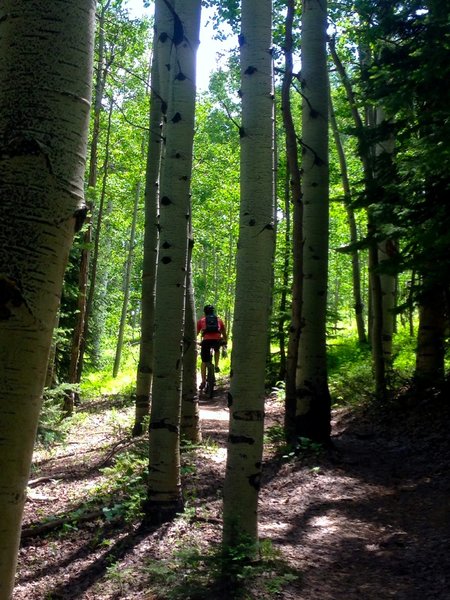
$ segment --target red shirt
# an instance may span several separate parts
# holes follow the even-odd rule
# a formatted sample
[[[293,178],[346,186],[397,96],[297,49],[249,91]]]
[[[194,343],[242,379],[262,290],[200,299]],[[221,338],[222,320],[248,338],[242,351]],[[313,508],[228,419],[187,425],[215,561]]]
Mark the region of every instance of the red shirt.
[[[218,317],[218,322],[219,332],[205,332],[201,334],[203,339],[217,340],[222,338],[222,335],[225,331],[225,327],[223,321]],[[197,336],[201,332],[203,332],[206,327],[206,319],[207,318],[203,317],[197,321]]]

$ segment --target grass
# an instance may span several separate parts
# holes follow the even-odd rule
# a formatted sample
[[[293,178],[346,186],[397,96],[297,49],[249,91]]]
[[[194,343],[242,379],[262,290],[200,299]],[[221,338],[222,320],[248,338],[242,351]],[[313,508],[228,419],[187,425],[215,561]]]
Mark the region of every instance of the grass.
[[[122,394],[124,395],[132,393],[136,379],[136,370],[135,365],[130,363],[124,366],[115,379],[113,377],[110,369],[99,371],[89,373],[83,377],[81,384],[81,393],[83,398],[91,399],[106,395],[106,396]]]
[[[342,336],[330,342],[328,351],[329,386],[334,405],[358,405],[374,398],[374,383],[371,350],[368,344],[363,345],[359,344],[355,335]],[[399,328],[393,339],[393,357],[392,370],[388,377],[391,386],[396,387],[400,386],[402,382],[410,380],[413,376],[415,365],[416,336],[411,336],[407,328]]]
[[[82,398],[87,399],[97,398],[101,396],[130,395],[134,393],[137,372],[136,359],[131,353],[122,360],[121,368],[116,378],[112,377],[112,364],[106,365],[103,369],[90,372],[84,375],[81,384],[81,394]],[[230,372],[231,354],[231,345],[228,343],[226,357],[221,350],[219,363],[221,371],[220,377]],[[200,371],[201,362],[199,356],[197,362],[197,370]]]
[[[370,346],[358,344],[355,332],[341,330],[339,337],[329,340],[328,355],[329,388],[334,406],[357,406],[374,398],[374,388]],[[121,370],[116,378],[112,377],[112,365],[108,364],[103,370],[87,373],[81,383],[81,397],[84,401],[106,397],[119,396],[131,399],[135,391],[136,369],[136,357],[129,353],[123,358]],[[400,386],[413,375],[415,363],[415,355],[416,337],[409,334],[408,328],[403,327],[395,334],[393,346],[393,371],[391,375],[391,385]],[[42,412],[39,430],[39,443],[50,446],[54,443],[63,441],[66,434],[66,424],[61,420],[60,409],[62,397],[58,390],[52,390],[45,396],[45,407]],[[220,357],[221,378],[230,372],[231,345],[226,357]],[[284,401],[284,382],[276,382],[273,392],[280,401]],[[273,347],[272,351],[276,353],[277,348]],[[197,365],[200,370],[200,357]]]
[[[417,340],[416,336],[411,336],[405,328],[397,332],[394,337],[393,348],[393,366],[395,371],[406,377],[411,377],[414,371],[416,358],[416,350]]]
[[[369,345],[360,345],[356,338],[352,337],[341,337],[334,340],[328,347],[328,361],[329,387],[334,405],[357,405],[364,401],[373,391],[372,362]]]

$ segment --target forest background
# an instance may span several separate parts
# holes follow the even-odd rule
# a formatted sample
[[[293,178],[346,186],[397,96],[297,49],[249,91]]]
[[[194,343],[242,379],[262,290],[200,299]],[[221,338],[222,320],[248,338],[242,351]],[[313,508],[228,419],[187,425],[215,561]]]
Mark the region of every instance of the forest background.
[[[434,51],[428,48],[428,58],[419,65],[406,38],[402,57],[389,56],[390,65],[375,64],[368,82],[361,59],[361,35],[368,35],[367,45],[383,32],[383,27],[404,29],[401,34],[407,38],[426,16],[427,6],[416,3],[390,11],[381,3],[363,3],[357,8],[367,22],[349,12],[344,2],[333,8],[327,35],[341,44],[342,61],[348,60],[345,77],[353,84],[353,99],[360,112],[365,136],[369,130],[374,148],[380,135],[386,135],[395,150],[397,180],[378,166],[377,178],[392,177],[388,182],[380,181],[376,200],[365,198],[363,160],[353,108],[334,64],[329,65],[336,126],[342,150],[330,144],[330,242],[328,285],[328,342],[332,347],[339,332],[341,342],[354,336],[356,324],[351,248],[359,252],[361,297],[367,330],[370,326],[369,285],[367,249],[367,203],[371,204],[390,245],[403,244],[405,251],[394,248],[383,264],[385,274],[394,271],[388,294],[396,296],[389,310],[398,341],[393,350],[385,349],[395,362],[396,371],[406,378],[415,368],[416,293],[424,262],[446,276],[447,262],[445,255],[448,240],[443,233],[434,238],[434,223],[443,231],[442,207],[423,206],[413,202],[420,182],[407,178],[413,171],[422,182],[427,169],[435,170],[446,156],[445,144],[428,148],[427,166],[414,172],[415,161],[422,162],[425,141],[403,142],[403,133],[394,140],[392,129],[404,128],[410,137],[420,125],[411,119],[429,114],[430,98],[420,97],[420,106],[409,105],[405,115],[399,97],[418,87],[424,94],[424,84],[414,80],[431,78],[427,65],[434,65]],[[97,369],[124,351],[125,361],[138,352],[144,219],[143,200],[145,169],[145,134],[148,109],[148,71],[151,52],[151,21],[129,18],[126,5],[115,7],[117,18],[112,40],[104,39],[111,57],[105,77],[100,113],[100,147],[97,159],[103,179],[95,193],[104,204],[95,265],[95,285],[91,286],[93,308],[86,360]],[[197,101],[194,170],[192,193],[194,229],[193,269],[197,316],[207,301],[215,305],[231,327],[233,313],[235,254],[238,233],[239,175],[239,89],[236,36],[232,36],[229,23],[236,25],[236,6],[220,8],[229,21],[217,21],[220,14],[211,4],[204,11],[216,16],[216,34],[230,50],[230,57],[220,53],[219,62],[224,65],[213,74],[208,90],[200,91]],[[285,328],[291,315],[289,299],[284,298],[291,287],[289,262],[292,220],[289,198],[281,112],[278,116],[277,213],[277,243],[273,297],[272,334],[276,345],[280,322]],[[72,325],[64,320],[73,318],[74,310],[63,305],[58,353],[63,375],[70,355],[67,346]],[[381,125],[369,120],[377,101],[368,95],[383,96],[383,103],[393,103],[395,111],[403,111],[397,123],[384,118]],[[70,267],[65,282],[65,302],[73,304],[78,296],[76,265]],[[401,61],[408,53],[417,70],[408,82],[398,77]],[[299,131],[301,114],[301,92],[294,73],[292,104]],[[280,95],[283,71],[283,37],[279,38],[276,68]],[[214,55],[208,41],[201,43],[198,56]],[[398,76],[397,86],[386,87],[386,78]],[[294,63],[300,67],[300,48],[294,49]],[[132,262],[126,268],[125,251],[132,255]],[[445,34],[434,47],[446,47]],[[436,122],[447,123],[437,108]],[[441,94],[441,76],[433,89]],[[276,35],[282,35],[282,15]],[[442,146],[443,156],[433,156]],[[344,166],[338,153],[344,152]],[[109,97],[111,114],[106,110]],[[203,35],[210,35],[211,25]]]

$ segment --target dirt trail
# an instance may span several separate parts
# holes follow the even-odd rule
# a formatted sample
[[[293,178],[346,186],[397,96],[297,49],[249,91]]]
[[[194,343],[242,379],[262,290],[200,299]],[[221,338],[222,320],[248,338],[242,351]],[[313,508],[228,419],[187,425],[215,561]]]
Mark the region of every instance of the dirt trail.
[[[450,600],[450,446],[448,432],[449,405],[440,399],[410,406],[382,421],[341,409],[334,412],[333,425],[334,449],[328,453],[308,453],[291,460],[281,459],[269,445],[266,452],[260,506],[260,536],[271,540],[292,569],[300,573],[299,579],[284,587],[277,597],[286,600],[382,600],[389,597],[404,600]],[[193,528],[184,520],[162,526],[156,531],[143,533],[135,526],[115,526],[100,519],[66,528],[65,533],[27,539],[21,548],[15,600],[70,598],[82,600],[143,599],[163,600],[164,596],[148,592],[149,576],[145,566],[150,558],[162,560],[181,544],[195,543],[203,547],[220,542],[221,490],[224,471],[228,413],[224,389],[213,401],[200,401],[203,437],[211,443],[196,455],[195,470],[185,477],[184,488],[200,519]],[[50,477],[33,487],[25,510],[25,525],[80,505],[91,488],[105,480],[99,468],[109,462],[114,450],[129,443],[125,425],[133,407],[118,407],[113,416],[106,414],[105,402],[90,406],[91,416],[80,423],[56,456],[36,453],[33,478]],[[272,399],[267,399],[267,428],[282,422],[282,406]]]
[[[450,485],[449,470],[450,448],[445,423],[437,423],[432,431],[423,430],[419,421],[409,430],[393,426],[376,427],[367,422],[348,421],[348,411],[336,411],[333,430],[334,451],[314,466],[308,458],[309,465],[287,464],[276,471],[266,484],[262,496],[262,530],[298,564],[303,574],[303,587],[291,597],[301,600],[338,600],[395,598],[405,600],[450,599]]]

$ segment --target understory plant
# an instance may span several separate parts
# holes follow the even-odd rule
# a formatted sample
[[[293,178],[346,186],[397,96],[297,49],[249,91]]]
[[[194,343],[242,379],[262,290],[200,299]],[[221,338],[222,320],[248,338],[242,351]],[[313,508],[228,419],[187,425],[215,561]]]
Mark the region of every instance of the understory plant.
[[[233,600],[269,600],[278,596],[284,587],[300,578],[300,573],[288,567],[283,560],[280,552],[274,548],[270,540],[262,540],[259,545],[258,556],[250,561],[248,545],[244,540],[231,549],[220,546],[204,550],[197,544],[191,544],[178,548],[170,558],[148,561],[146,568],[152,584],[166,600],[208,600],[213,597]]]
[[[43,403],[39,419],[36,442],[47,449],[56,443],[60,443],[64,441],[71,424],[64,418],[64,402],[68,394],[74,393],[79,391],[79,386],[75,384],[62,383],[53,388],[45,388],[43,396]]]

